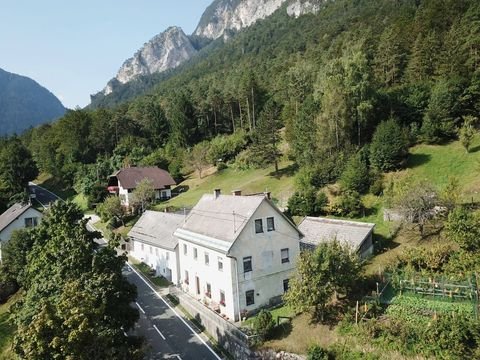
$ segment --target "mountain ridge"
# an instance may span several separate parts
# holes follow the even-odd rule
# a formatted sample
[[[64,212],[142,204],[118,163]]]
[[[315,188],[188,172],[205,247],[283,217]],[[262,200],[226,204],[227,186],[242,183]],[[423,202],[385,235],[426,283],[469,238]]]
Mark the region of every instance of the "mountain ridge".
[[[66,109],[57,97],[47,89],[34,80],[29,77],[9,72],[0,68],[0,136],[20,133],[31,127],[55,120],[60,117],[65,113]]]

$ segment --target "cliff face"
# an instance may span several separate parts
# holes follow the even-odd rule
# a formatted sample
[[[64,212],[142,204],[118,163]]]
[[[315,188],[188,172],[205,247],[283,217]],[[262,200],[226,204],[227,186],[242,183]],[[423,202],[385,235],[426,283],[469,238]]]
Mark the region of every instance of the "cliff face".
[[[33,80],[27,77],[11,73],[0,69],[0,136],[9,135],[16,133],[19,134],[28,128],[52,121],[62,116],[65,112],[65,108],[58,99],[50,91],[43,87]]]
[[[205,11],[194,33],[194,35],[212,39],[215,39],[221,36],[228,30],[234,30],[236,31],[251,25],[260,19],[263,19],[269,16],[279,8],[286,0],[216,0]]]
[[[109,82],[103,92],[106,95],[113,91],[116,84],[124,84],[142,75],[148,75],[174,68],[190,58],[197,52],[188,38],[181,28],[177,27],[170,27],[164,32],[154,37],[135,53],[133,57],[125,61],[118,72],[116,77]]]
[[[309,13],[315,13],[319,11],[322,3],[327,0],[214,0],[212,4],[205,10],[195,31],[192,38],[213,40],[222,36],[226,39],[231,31],[235,32],[252,25],[257,21],[268,17],[281,7],[284,3],[288,3],[286,12],[291,16],[297,17]],[[178,27],[170,27],[164,32],[156,36],[147,43],[122,65],[115,78],[111,79],[100,94],[107,95],[111,93],[118,87],[140,76],[158,73],[174,68],[188,60],[198,52],[187,35]],[[92,99],[98,95],[92,95]]]

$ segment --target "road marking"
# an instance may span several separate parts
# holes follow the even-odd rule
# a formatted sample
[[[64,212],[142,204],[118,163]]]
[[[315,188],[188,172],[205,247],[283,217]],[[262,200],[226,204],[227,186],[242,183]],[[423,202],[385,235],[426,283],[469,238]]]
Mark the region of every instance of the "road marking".
[[[64,201],[61,197],[45,188],[33,182],[29,182],[29,185],[33,185],[49,193],[55,197],[57,199]]]
[[[163,340],[167,340],[166,339],[164,336],[157,327],[158,326],[154,325],[153,326],[158,333],[162,338]]]
[[[139,304],[140,303],[136,302],[135,303],[142,313],[145,314],[145,312]]]
[[[178,355],[174,355],[178,358],[176,359],[182,360],[182,358]]]
[[[133,268],[129,263],[128,265],[135,274],[151,289],[158,298],[162,300],[165,304],[184,324],[202,343],[215,357],[218,360],[222,360],[215,352],[205,341],[199,334],[195,332],[193,328],[178,314],[176,310],[172,308],[154,288],[139,274],[137,270]]]

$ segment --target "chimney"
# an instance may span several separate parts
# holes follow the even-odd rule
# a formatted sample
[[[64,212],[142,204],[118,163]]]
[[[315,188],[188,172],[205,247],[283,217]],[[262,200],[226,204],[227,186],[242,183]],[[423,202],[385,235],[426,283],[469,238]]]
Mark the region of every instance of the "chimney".
[[[242,195],[242,191],[240,190],[233,190],[232,193],[233,196],[240,196]]]
[[[221,192],[221,189],[214,189],[214,199],[216,199],[220,196]]]
[[[264,192],[265,199],[266,198],[269,200],[271,200],[271,192]]]

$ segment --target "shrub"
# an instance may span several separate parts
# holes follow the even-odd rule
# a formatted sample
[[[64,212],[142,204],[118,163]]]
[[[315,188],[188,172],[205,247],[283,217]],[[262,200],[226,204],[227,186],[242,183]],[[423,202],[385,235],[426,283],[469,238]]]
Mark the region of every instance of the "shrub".
[[[332,358],[327,350],[324,349],[318,345],[313,345],[315,346],[310,347],[307,354],[307,360],[328,360]]]
[[[271,333],[275,326],[275,323],[273,319],[272,315],[268,310],[262,309],[258,314],[255,319],[254,322],[254,328],[256,332],[264,338],[267,339],[271,334]]]
[[[355,191],[347,191],[340,195],[335,203],[332,207],[332,212],[339,216],[354,217],[360,216],[363,209],[363,204],[359,193]]]
[[[340,183],[343,190],[351,191],[355,191],[361,193],[366,193],[369,188],[371,178],[366,159],[363,158],[361,152],[358,152],[351,157],[347,163],[345,168],[341,175],[340,179]]]
[[[321,191],[317,194],[313,187],[303,192],[296,192],[289,198],[288,203],[288,210],[291,215],[299,216],[318,215],[324,213],[324,209],[328,204],[328,199],[325,193]]]

